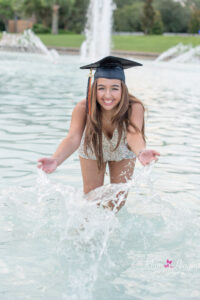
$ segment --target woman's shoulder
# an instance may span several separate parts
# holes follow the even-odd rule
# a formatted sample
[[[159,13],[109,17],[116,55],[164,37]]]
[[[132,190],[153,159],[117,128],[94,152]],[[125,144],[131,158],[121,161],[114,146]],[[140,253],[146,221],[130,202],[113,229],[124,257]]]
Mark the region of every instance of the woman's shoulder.
[[[131,108],[131,112],[129,116],[131,121],[133,122],[135,119],[139,117],[139,118],[143,118],[144,117],[145,109],[145,108],[142,102],[138,99],[134,97],[134,99],[131,99],[130,104]]]
[[[136,102],[131,102],[132,111],[133,110],[144,111],[144,104],[143,106],[142,102],[138,101]]]
[[[81,108],[85,108],[86,106],[86,99],[82,99],[84,100],[79,101],[76,106]]]
[[[86,110],[86,99],[82,99],[84,100],[79,101],[76,105],[74,109],[74,111],[76,111],[85,112]]]
[[[83,101],[78,102],[75,106],[72,113],[72,119],[75,119],[81,121],[86,119],[86,100],[81,100]]]
[[[130,105],[132,109],[141,109],[145,110],[144,105],[141,100],[129,93],[129,105]]]

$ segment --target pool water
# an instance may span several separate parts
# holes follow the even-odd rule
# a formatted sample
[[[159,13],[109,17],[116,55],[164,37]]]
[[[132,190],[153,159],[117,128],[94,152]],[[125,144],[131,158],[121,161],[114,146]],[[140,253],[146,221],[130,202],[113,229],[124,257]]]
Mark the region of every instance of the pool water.
[[[75,104],[85,97],[87,81],[87,71],[80,71],[79,56],[62,56],[54,63],[43,56],[0,52],[0,139],[1,143],[0,160],[1,173],[0,182],[0,299],[11,300],[37,299],[42,300],[80,300],[179,299],[200,299],[200,207],[199,203],[200,179],[200,104],[199,65],[162,63],[145,61],[143,68],[134,68],[126,71],[127,83],[130,91],[145,103],[146,111],[146,131],[148,147],[159,151],[161,156],[158,162],[144,168],[137,161],[133,180],[125,185],[110,185],[106,175],[106,185],[96,190],[91,196],[94,200],[87,202],[82,193],[82,182],[78,156],[76,152],[52,174],[48,176],[36,168],[38,158],[51,155],[68,131],[72,111]],[[105,202],[122,188],[130,188],[127,203],[118,214],[97,207],[94,201],[100,199]]]

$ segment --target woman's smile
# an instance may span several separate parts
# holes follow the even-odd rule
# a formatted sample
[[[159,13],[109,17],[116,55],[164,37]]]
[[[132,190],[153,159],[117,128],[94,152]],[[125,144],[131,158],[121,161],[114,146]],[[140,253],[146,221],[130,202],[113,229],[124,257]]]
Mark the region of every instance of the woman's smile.
[[[120,102],[121,98],[122,89],[121,88],[121,81],[117,79],[113,79],[99,78],[97,82],[97,100],[100,105],[104,108],[109,110],[113,108]]]
[[[102,101],[106,104],[104,105],[108,105],[108,106],[112,104],[114,101],[115,100],[104,100]]]

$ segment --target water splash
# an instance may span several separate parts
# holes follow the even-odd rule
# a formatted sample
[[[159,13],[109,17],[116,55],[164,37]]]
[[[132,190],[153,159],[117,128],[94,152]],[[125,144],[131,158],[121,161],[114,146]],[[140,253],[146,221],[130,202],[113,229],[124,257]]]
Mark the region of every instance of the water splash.
[[[109,55],[110,51],[111,38],[112,24],[112,14],[114,7],[112,0],[90,0],[90,2],[87,13],[87,21],[85,29],[86,40],[83,43],[81,47],[81,61],[88,60],[95,60],[103,57]]]
[[[192,46],[193,45],[184,45],[181,43],[179,43],[179,44],[173,47],[172,47],[160,55],[156,60],[157,61],[162,61],[169,60],[174,57],[181,55],[181,54],[186,52],[190,50]]]
[[[157,61],[163,61],[170,60],[170,62],[181,63],[199,63],[200,61],[200,46],[192,47],[192,45],[184,45],[181,43],[169,49],[160,55],[156,60]]]
[[[0,289],[0,293],[4,291],[7,296],[12,293],[16,294],[15,299],[20,299],[23,286],[23,293],[31,294],[33,298],[48,299],[93,299],[93,293],[94,285],[97,280],[99,268],[101,268],[101,262],[102,258],[106,253],[109,242],[109,238],[118,224],[116,217],[112,212],[97,208],[96,204],[86,201],[81,192],[70,186],[65,186],[57,184],[53,184],[48,180],[47,176],[40,171],[38,175],[37,183],[35,187],[27,188],[12,187],[1,194],[1,199],[0,203],[2,213],[1,224],[1,246],[3,250],[0,261],[1,268],[0,273],[0,278],[6,275],[7,279],[3,281]],[[6,288],[5,281],[15,282],[13,291]]]
[[[200,63],[200,46],[198,46],[193,48],[192,48],[187,51],[188,52],[183,53],[176,57],[171,60],[172,62],[185,63]]]
[[[197,256],[192,257],[191,248],[194,254],[200,250],[197,242],[195,247],[191,243],[191,233],[193,233],[193,242],[199,240],[199,221],[190,204],[183,201],[178,204],[172,198],[164,199],[152,191],[152,172],[154,164],[137,173],[136,178],[126,184],[112,185],[107,185],[94,191],[90,195],[90,199],[86,199],[81,191],[69,186],[51,182],[50,177],[39,171],[36,185],[29,188],[11,187],[0,192],[0,206],[1,210],[0,229],[1,250],[0,263],[0,277],[1,283],[0,294],[11,300],[15,294],[15,300],[24,299],[50,299],[90,300],[107,299],[108,295],[112,294],[114,298],[121,297],[128,299],[134,295],[139,298],[147,291],[153,300],[154,294],[152,288],[159,283],[163,294],[167,295],[166,283],[169,272],[173,270],[173,281],[176,286],[176,296],[181,298],[185,290],[183,290],[184,282],[177,281],[183,271],[177,261],[184,258],[184,264],[194,262]],[[133,213],[125,207],[117,214],[95,204],[100,200],[106,202],[113,198],[121,189],[126,190],[131,188],[133,193],[128,201],[132,202]],[[191,270],[184,275],[196,282],[200,272],[193,273]],[[163,267],[168,257],[173,260],[173,269]],[[134,291],[125,292],[127,286],[134,286]],[[125,291],[119,291],[123,287]]]
[[[16,51],[32,53],[36,53],[43,54],[48,58],[53,61],[55,61],[58,59],[59,55],[56,50],[52,49],[53,50],[48,50],[48,49],[42,42],[39,37],[38,37],[29,29],[25,30],[23,34],[10,34],[6,32],[3,32],[3,34],[2,38],[0,42],[0,49],[6,51]]]

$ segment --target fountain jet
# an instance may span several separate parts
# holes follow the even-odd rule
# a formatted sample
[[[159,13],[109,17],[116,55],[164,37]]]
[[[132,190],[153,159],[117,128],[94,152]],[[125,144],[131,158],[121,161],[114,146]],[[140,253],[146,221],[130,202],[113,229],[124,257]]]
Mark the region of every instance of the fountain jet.
[[[182,63],[199,63],[200,61],[200,46],[192,47],[192,45],[184,45],[181,43],[179,43],[179,44],[169,49],[160,55],[156,60],[157,61],[166,61]]]
[[[54,61],[59,57],[58,53],[54,50],[48,50],[48,49],[36,35],[29,29],[30,30],[25,30],[23,34],[10,34],[6,32],[3,33],[3,36],[0,42],[0,50],[7,51],[12,51],[34,53],[43,54],[47,56],[50,59]]]
[[[87,13],[87,21],[85,29],[86,40],[83,43],[81,47],[81,59],[82,61],[99,59],[110,54],[111,39],[112,25],[112,14],[115,7],[112,0],[90,0],[90,2]]]

